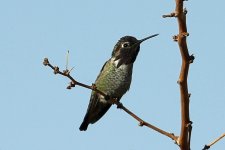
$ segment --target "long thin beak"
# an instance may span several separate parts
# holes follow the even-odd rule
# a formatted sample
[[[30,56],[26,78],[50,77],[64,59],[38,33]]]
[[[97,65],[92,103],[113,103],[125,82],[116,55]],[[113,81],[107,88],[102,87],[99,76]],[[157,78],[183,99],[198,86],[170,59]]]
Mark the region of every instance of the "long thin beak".
[[[143,39],[139,40],[137,44],[140,44],[144,41],[159,35],[160,34],[155,34],[150,36],[149,36]]]

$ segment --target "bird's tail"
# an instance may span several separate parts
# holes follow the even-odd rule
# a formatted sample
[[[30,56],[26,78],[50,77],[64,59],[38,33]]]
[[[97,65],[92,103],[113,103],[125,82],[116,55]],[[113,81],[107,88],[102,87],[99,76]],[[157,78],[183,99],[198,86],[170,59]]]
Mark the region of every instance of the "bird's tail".
[[[88,121],[84,120],[80,126],[79,130],[82,131],[86,131],[88,127],[89,123]]]

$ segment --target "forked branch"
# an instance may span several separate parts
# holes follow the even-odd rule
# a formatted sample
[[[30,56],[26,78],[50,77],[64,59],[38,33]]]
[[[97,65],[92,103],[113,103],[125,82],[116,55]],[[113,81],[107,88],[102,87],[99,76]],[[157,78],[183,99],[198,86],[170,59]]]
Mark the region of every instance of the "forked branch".
[[[107,98],[109,103],[117,105],[117,108],[119,108],[123,110],[128,114],[138,121],[139,122],[139,126],[145,126],[150,128],[170,138],[175,141],[176,144],[178,140],[178,137],[173,134],[174,133],[169,133],[147,122],[142,119],[128,109],[121,103],[115,98],[112,98],[108,96],[108,95],[101,91],[93,84],[91,86],[81,83],[77,81],[70,75],[70,71],[68,69],[61,71],[60,71],[59,67],[51,65],[51,64],[47,58],[45,58],[43,63],[45,66],[49,66],[50,68],[54,70],[54,74],[59,74],[66,77],[70,79],[71,81],[67,89],[71,89],[71,88],[76,86],[77,85],[94,91],[100,94],[105,97],[106,100]]]

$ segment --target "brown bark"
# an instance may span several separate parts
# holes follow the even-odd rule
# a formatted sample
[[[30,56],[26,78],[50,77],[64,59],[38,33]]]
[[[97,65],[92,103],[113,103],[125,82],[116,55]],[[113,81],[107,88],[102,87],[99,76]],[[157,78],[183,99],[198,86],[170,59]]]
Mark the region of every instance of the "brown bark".
[[[190,95],[188,92],[188,81],[187,83],[189,67],[190,63],[192,63],[194,59],[193,55],[190,56],[188,50],[186,39],[188,35],[189,35],[187,31],[186,18],[187,11],[183,6],[183,1],[185,0],[175,0],[176,3],[175,12],[171,13],[168,15],[163,15],[164,18],[169,17],[176,17],[178,22],[178,35],[174,36],[173,39],[178,42],[178,44],[180,51],[182,62],[179,78],[177,82],[178,83],[180,87],[181,107],[181,129],[178,144],[181,150],[190,150],[191,133],[192,129],[192,122],[190,121],[189,110],[189,99]]]
[[[181,106],[181,128],[179,140],[179,145],[181,150],[190,150],[191,131],[192,127],[192,122],[190,121],[189,110],[189,101],[188,84],[187,80],[188,78],[189,64],[193,62],[194,58],[194,57],[189,55],[186,39],[189,34],[187,33],[186,18],[187,11],[183,7],[183,0],[176,0],[176,4],[175,13],[177,18],[179,31],[178,35],[175,37],[177,42],[178,42],[179,47],[182,60],[182,63],[179,77],[178,82],[180,86]]]

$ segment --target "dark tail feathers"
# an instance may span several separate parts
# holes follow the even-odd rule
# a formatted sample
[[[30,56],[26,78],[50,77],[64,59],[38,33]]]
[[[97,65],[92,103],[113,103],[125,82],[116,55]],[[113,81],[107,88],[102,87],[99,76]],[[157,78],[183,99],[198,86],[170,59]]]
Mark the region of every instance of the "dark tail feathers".
[[[89,123],[88,122],[84,120],[80,126],[79,130],[82,131],[86,131],[88,127]]]

